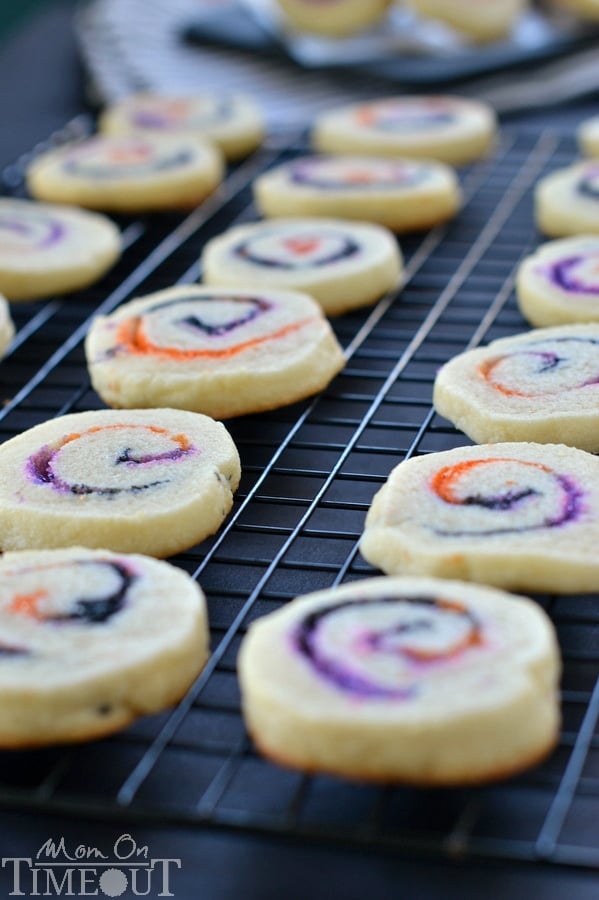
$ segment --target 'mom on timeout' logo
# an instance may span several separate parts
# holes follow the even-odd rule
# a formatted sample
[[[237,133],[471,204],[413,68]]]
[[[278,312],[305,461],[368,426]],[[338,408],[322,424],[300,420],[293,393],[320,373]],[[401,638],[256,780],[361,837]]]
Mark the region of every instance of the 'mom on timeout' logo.
[[[109,854],[103,853],[99,848],[82,844],[69,851],[62,836],[57,843],[51,837],[38,850],[34,857],[2,857],[2,866],[12,874],[12,889],[9,893],[9,897],[120,897],[128,890],[130,895],[144,897],[174,897],[171,887],[172,870],[181,868],[181,859],[150,857],[148,845],[138,845],[130,834],[123,834],[115,842]]]

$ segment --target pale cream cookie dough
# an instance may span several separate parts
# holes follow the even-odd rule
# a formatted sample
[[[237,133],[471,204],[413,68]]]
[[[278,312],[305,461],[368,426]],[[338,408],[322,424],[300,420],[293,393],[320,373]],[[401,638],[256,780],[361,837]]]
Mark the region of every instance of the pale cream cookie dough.
[[[101,133],[115,135],[135,132],[165,134],[183,134],[213,141],[229,160],[235,160],[248,154],[260,146],[264,138],[265,128],[263,116],[259,107],[249,96],[233,94],[160,95],[144,93],[131,95],[108,107],[99,117],[98,126]]]
[[[599,0],[553,0],[555,5],[570,12],[575,16],[593,22],[599,22]]]
[[[541,443],[562,443],[592,452],[599,452],[599,325],[584,324],[541,329],[492,342],[489,346],[468,351],[453,358],[438,371],[434,386],[434,405],[437,412],[478,443],[504,441],[533,441]]]
[[[364,220],[386,226],[396,233],[430,228],[455,216],[461,207],[462,197],[457,177],[452,169],[442,163],[407,160],[389,160],[372,157],[344,156],[312,156],[300,158],[269,171],[257,178],[254,183],[254,197],[257,208],[266,217],[312,216]]]
[[[122,411],[104,410],[71,414],[41,423],[0,445],[0,546],[1,550],[50,549],[78,544],[122,552],[138,552],[161,557],[183,551],[216,531],[229,511],[240,477],[239,457],[233,441],[223,425],[199,414],[170,409],[135,410]]]
[[[208,284],[227,285],[237,287],[286,288],[305,292],[317,300],[326,315],[336,315],[373,303],[389,290],[397,287],[403,270],[402,256],[394,235],[384,227],[363,223],[349,223],[342,220],[310,219],[297,218],[255,223],[235,227],[214,238],[206,244],[202,256],[203,281]]]
[[[168,289],[128,303],[109,316],[96,318],[88,335],[85,348],[92,385],[108,405],[120,407],[150,407],[159,405],[194,410],[222,419],[283,406],[312,395],[325,387],[344,365],[344,354],[318,304],[307,295],[289,291],[245,290],[191,285]]]
[[[420,15],[441,21],[449,25],[475,43],[480,43],[496,41],[509,36],[528,4],[526,0],[408,0],[408,4]]]
[[[116,225],[103,215],[60,205],[47,204],[20,199],[0,198],[0,290],[10,301],[26,301],[78,290],[88,286],[102,277],[121,256],[121,233]]]
[[[319,152],[345,154],[370,154],[386,158],[403,157],[437,160],[452,165],[462,165],[473,161],[488,153],[494,142],[497,126],[495,114],[489,105],[480,101],[451,96],[411,96],[405,95],[345,106],[326,112],[316,118],[312,132],[312,146]]]
[[[595,591],[599,577],[599,458],[581,450],[559,444],[518,443],[510,442],[461,447],[410,459],[399,464],[376,495],[367,516],[360,548],[365,559],[388,574],[423,574],[462,579],[510,589],[567,593]]]
[[[188,135],[169,136],[145,133],[118,135],[97,135],[80,142],[60,147],[41,154],[32,161],[26,175],[27,187],[34,198],[45,201],[78,205],[95,209],[126,213],[146,212],[194,207],[217,188],[224,174],[223,156],[216,146]]]
[[[356,33],[374,24],[384,16],[392,0],[276,0],[288,23],[298,30],[330,37],[342,37]]]
[[[15,334],[15,327],[10,314],[9,306],[4,296],[0,295],[0,359],[2,359],[6,354]]]
[[[587,156],[592,158],[599,159],[599,115],[591,118],[585,121],[579,126],[577,134],[578,142],[582,153]]]
[[[518,270],[516,282],[516,292],[519,308],[525,318],[534,326],[548,326],[562,324],[599,321],[599,236],[586,235],[547,242],[539,247],[532,255],[524,259]]]
[[[563,237],[572,235],[599,234],[599,161],[589,161],[578,163],[554,172],[539,181],[535,190],[535,215],[537,224],[540,230],[549,237]]]
[[[555,744],[559,729],[558,681],[561,667],[554,629],[547,615],[531,600],[486,587],[430,578],[373,578],[305,596],[252,623],[240,649],[239,666],[243,713],[251,735],[261,752],[284,766],[375,782],[405,782],[424,785],[453,785],[501,779],[538,762]]]
[[[20,748],[95,739],[124,727],[139,716],[156,713],[178,701],[202,669],[208,657],[208,627],[205,599],[199,587],[186,573],[166,563],[136,555],[126,555],[78,547],[61,550],[6,553],[0,561],[0,748]]]

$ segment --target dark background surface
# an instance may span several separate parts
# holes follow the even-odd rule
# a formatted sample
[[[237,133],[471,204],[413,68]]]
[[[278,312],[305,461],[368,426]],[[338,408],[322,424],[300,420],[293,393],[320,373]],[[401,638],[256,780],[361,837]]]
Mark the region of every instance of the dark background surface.
[[[599,897],[599,878],[592,873],[526,864],[496,865],[482,862],[454,863],[354,851],[350,855],[341,848],[293,844],[260,836],[221,831],[152,826],[140,822],[112,823],[0,810],[0,857],[32,856],[49,837],[58,842],[62,836],[71,848],[82,843],[108,851],[122,833],[131,833],[138,844],[148,844],[151,856],[181,859],[181,869],[173,875],[171,886],[176,898],[205,898],[209,900],[267,898],[293,900],[317,900],[321,897],[346,898],[401,898],[459,900],[482,897],[511,900],[529,898],[586,900]],[[85,74],[79,62],[71,24],[73,3],[67,1],[54,3],[31,2],[19,8],[28,12],[16,26],[12,12],[2,9],[0,26],[11,24],[0,36],[0,167],[10,163],[72,117],[88,109]],[[580,120],[599,110],[598,96],[564,108],[538,111],[513,120],[528,128],[553,127],[562,131],[571,131]],[[8,896],[13,886],[9,867],[0,870],[0,897]]]

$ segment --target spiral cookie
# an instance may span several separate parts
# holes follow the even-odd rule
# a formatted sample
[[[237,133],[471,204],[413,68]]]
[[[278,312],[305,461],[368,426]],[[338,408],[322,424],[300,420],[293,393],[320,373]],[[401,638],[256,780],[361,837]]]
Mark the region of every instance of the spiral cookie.
[[[278,4],[291,25],[302,31],[333,37],[347,36],[370,26],[384,15],[391,0],[277,0]]]
[[[582,123],[578,130],[578,140],[582,153],[593,158],[599,158],[599,116],[595,116]]]
[[[581,450],[555,444],[499,443],[459,448],[403,461],[396,467],[374,499],[366,520],[361,546],[363,557],[389,574],[429,574],[469,580],[514,589],[545,590],[558,593],[596,590],[599,576],[599,559],[596,549],[599,538],[599,459]]]
[[[538,330],[493,342],[487,347],[469,351],[453,358],[437,373],[434,389],[434,404],[437,411],[477,442],[512,441],[560,442],[592,452],[599,451],[599,324],[564,326]]]
[[[280,219],[276,223],[268,222],[238,226],[211,240],[205,247],[202,259],[204,281],[209,284],[229,285],[242,288],[248,285],[270,288],[287,288],[304,291],[317,300],[327,315],[336,315],[374,302],[387,291],[397,286],[402,269],[402,258],[395,237],[383,227],[369,224],[352,224],[338,220],[310,219]]]
[[[115,731],[141,715],[155,713],[178,700],[204,666],[208,655],[208,628],[204,596],[190,576],[168,564],[145,557],[78,548],[5,554],[0,561],[0,619],[2,635],[0,653],[0,747],[14,748],[93,739]]]
[[[31,300],[80,289],[98,280],[119,258],[121,251],[120,231],[106,216],[68,207],[33,202],[20,199],[0,198],[0,290],[12,301]]]
[[[168,409],[118,411],[108,410],[73,414],[47,421],[0,445],[0,544],[2,550],[40,549],[62,547],[78,543],[91,547],[105,547],[118,552],[141,552],[156,556],[167,556],[186,549],[216,531],[232,506],[232,495],[240,479],[239,457],[225,426],[201,415]]]
[[[475,42],[483,42],[496,41],[509,35],[527,4],[526,0],[485,0],[481,2],[469,0],[408,0],[408,4],[421,15],[446,23]]]
[[[92,384],[107,404],[119,407],[148,407],[161,405],[197,411],[222,418],[274,408],[297,401],[324,388],[345,363],[342,351],[320,308],[309,296],[297,293],[188,286],[169,289],[128,303],[108,317],[95,319],[86,342],[86,352]]]
[[[551,237],[591,234],[599,234],[599,162],[590,161],[579,163],[557,171],[539,181],[535,191],[535,213],[537,225],[542,232]]]
[[[557,687],[560,665],[554,630],[546,614],[533,601],[488,588],[429,578],[374,578],[300,598],[252,624],[240,650],[239,669],[244,715],[251,735],[262,753],[287,766],[374,781],[402,781],[430,785],[470,783],[501,778],[537,762],[555,743],[559,726]]]
[[[371,157],[332,156],[298,158],[262,175],[254,183],[254,196],[257,207],[266,217],[314,216],[335,217],[370,221],[384,225],[397,233],[431,227],[454,216],[461,206],[461,192],[454,172],[442,163],[379,159]]]
[[[516,283],[517,298],[521,312],[530,323],[537,326],[599,321],[599,236],[588,235],[552,241],[540,246],[534,254],[526,258],[519,267]]]
[[[32,162],[27,173],[27,186],[36,199],[73,204],[97,209],[129,213],[190,207],[200,202],[217,187],[223,176],[223,161],[217,147],[188,135],[168,136],[145,133],[140,134],[92,137],[79,143],[69,145],[43,153]]]
[[[448,96],[399,96],[361,104],[355,104],[325,113],[316,119],[312,135],[312,142],[315,149],[321,152],[345,154],[362,153],[385,157],[407,157],[431,159],[455,165],[460,165],[475,160],[489,151],[495,135],[496,121],[494,113],[488,105],[478,101]]]
[[[0,294],[0,360],[4,357],[15,334],[15,328],[10,313],[8,303],[4,297]]]
[[[113,135],[134,132],[177,134],[181,133],[212,141],[218,145],[226,157],[232,160],[248,154],[259,146],[264,136],[263,118],[257,105],[248,97],[241,95],[228,95],[206,94],[187,96],[163,96],[152,94],[134,94],[106,109],[99,118],[99,128],[102,133]]]

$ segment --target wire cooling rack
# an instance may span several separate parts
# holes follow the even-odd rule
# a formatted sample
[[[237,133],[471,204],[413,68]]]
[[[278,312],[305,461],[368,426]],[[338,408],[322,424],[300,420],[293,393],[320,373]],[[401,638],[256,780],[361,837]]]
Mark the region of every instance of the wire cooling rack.
[[[455,447],[468,441],[432,412],[432,379],[441,363],[467,347],[525,329],[513,296],[514,269],[538,241],[532,218],[532,186],[541,175],[574,159],[574,141],[557,136],[506,132],[495,156],[465,172],[466,207],[454,223],[402,241],[408,278],[401,295],[388,294],[374,308],[344,316],[333,323],[347,356],[345,369],[321,396],[268,414],[229,421],[228,425],[241,453],[243,477],[233,511],[218,535],[172,560],[199,579],[209,599],[213,655],[196,684],[175,710],[144,720],[111,739],[82,746],[0,754],[0,805],[11,808],[101,816],[115,822],[156,820],[282,835],[300,844],[306,839],[448,856],[535,860],[546,865],[599,866],[595,824],[599,813],[599,607],[594,596],[539,597],[557,626],[564,662],[563,695],[564,730],[558,748],[546,763],[514,780],[479,789],[425,790],[363,786],[281,770],[258,757],[243,729],[235,669],[236,653],[248,623],[297,595],[372,574],[357,549],[369,501],[395,464],[406,457]],[[292,143],[269,146],[233,172],[218,193],[191,214],[120,220],[127,249],[122,260],[101,284],[70,298],[12,306],[19,333],[0,369],[0,440],[56,415],[102,406],[87,379],[82,342],[91,317],[137,295],[199,278],[198,256],[205,241],[234,222],[253,219],[250,182],[263,168],[296,154],[302,147]],[[21,195],[24,159],[4,172],[4,191]],[[90,123],[77,119],[56,141],[83,133]]]

